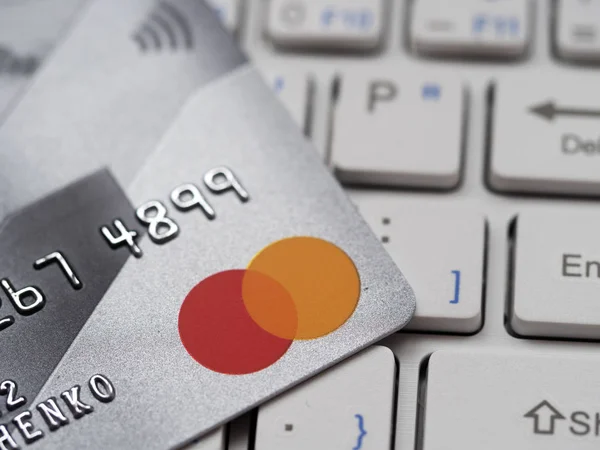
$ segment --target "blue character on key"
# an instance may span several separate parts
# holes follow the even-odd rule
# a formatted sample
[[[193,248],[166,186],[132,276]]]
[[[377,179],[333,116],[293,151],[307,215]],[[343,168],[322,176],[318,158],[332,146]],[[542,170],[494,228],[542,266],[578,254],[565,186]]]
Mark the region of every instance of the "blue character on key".
[[[513,36],[518,36],[520,32],[520,23],[519,19],[515,17],[511,17],[509,20],[509,26],[510,34]]]
[[[274,86],[273,88],[275,93],[279,93],[284,90],[285,85],[285,81],[283,77],[281,76],[277,76],[274,81]]]
[[[477,14],[479,15],[474,16],[472,20],[472,30],[473,34],[482,34],[484,31],[488,23],[488,19],[486,15],[482,14]]]
[[[360,23],[363,30],[368,30],[372,28],[375,22],[373,12],[370,10],[366,10],[361,13],[361,19]]]
[[[372,11],[368,9],[354,10],[337,10],[331,7],[326,7],[321,13],[320,19],[321,25],[327,28],[332,26],[335,20],[337,20],[347,28],[366,31],[373,27],[374,23],[374,16]]]
[[[422,100],[431,100],[438,101],[441,97],[441,85],[434,83],[428,83],[422,86]]]
[[[359,414],[355,414],[354,417],[357,419],[358,423],[357,422],[359,432],[357,436],[357,442],[355,446],[354,446],[352,450],[361,450],[363,446],[363,441],[365,437],[367,434],[367,432],[364,425],[364,419],[363,415]]]
[[[355,29],[364,30],[368,30],[373,26],[374,18],[371,10],[360,10],[358,11],[345,11],[343,15],[343,22],[346,27]]]
[[[328,27],[331,26],[332,21],[335,16],[335,12],[332,7],[328,7],[323,10],[321,14],[321,23],[324,27]]]
[[[460,293],[461,275],[461,271],[459,270],[452,270],[451,273],[454,277],[454,298],[448,302],[451,304],[458,304],[460,300]]]
[[[494,24],[495,32],[497,36],[518,36],[520,29],[520,23],[517,17],[495,17]]]
[[[504,17],[496,17],[494,21],[494,26],[496,34],[497,35],[505,35],[508,29],[508,24]]]
[[[485,32],[488,26],[492,25],[495,33],[497,37],[512,36],[518,36],[520,31],[520,22],[518,18],[513,16],[508,17],[504,16],[495,16],[491,17],[484,14],[478,14],[473,17],[472,22],[472,34],[479,35]]]

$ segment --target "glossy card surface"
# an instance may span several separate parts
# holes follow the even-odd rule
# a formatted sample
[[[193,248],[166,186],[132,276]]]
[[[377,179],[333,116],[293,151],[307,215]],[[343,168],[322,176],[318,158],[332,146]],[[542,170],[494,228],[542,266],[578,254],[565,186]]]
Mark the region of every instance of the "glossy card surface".
[[[196,0],[144,1],[97,0],[89,3],[0,128],[0,182],[3,222],[0,232],[0,248],[5,257],[0,264],[0,420],[0,437],[24,448],[171,448],[180,446],[403,327],[411,318],[416,304],[411,288],[283,108],[219,25],[209,9]],[[156,41],[148,27],[166,20],[174,32]]]

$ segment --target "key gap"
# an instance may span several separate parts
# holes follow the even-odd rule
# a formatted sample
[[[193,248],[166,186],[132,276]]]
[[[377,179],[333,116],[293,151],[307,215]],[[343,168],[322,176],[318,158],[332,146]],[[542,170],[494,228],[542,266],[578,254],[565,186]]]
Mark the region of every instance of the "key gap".
[[[392,410],[390,439],[391,443],[390,449],[395,450],[396,446],[396,432],[397,418],[399,399],[400,388],[399,384],[400,372],[400,363],[395,353],[394,354],[395,371],[394,382],[394,388]]]
[[[428,370],[431,354],[428,354],[422,360],[419,369],[417,395],[415,431],[415,450],[422,450],[424,443],[425,419],[426,405],[425,401],[427,392],[427,380]]]
[[[256,434],[257,430],[258,412],[258,407],[249,412],[250,418],[249,430],[248,441],[248,450],[255,450],[256,446]]]
[[[463,84],[462,89],[462,109],[461,114],[462,116],[460,137],[461,141],[460,145],[459,166],[459,174],[458,181],[452,190],[459,190],[465,182],[467,167],[469,163],[467,156],[468,138],[470,114],[469,115],[471,100],[471,94],[467,85]]]
[[[411,37],[411,30],[413,13],[414,5],[414,0],[404,3],[403,8],[401,6],[401,16],[398,20],[401,25],[402,34],[401,32],[402,46],[407,54],[411,56],[415,56],[416,52],[412,46]]]
[[[336,73],[330,88],[330,105],[327,117],[327,126],[325,148],[326,161],[331,165],[332,155],[332,145],[334,137],[334,123],[337,109],[342,87],[342,79],[340,74]]]
[[[315,120],[314,113],[315,105],[316,85],[315,87],[316,82],[310,74],[307,81],[307,106],[305,110],[304,118],[304,127],[303,132],[306,137],[311,138],[312,136],[314,126],[313,121]]]
[[[486,321],[487,280],[488,265],[489,247],[489,223],[486,217],[484,225],[484,245],[483,254],[482,287],[481,310],[481,323],[479,328],[473,334],[481,332],[485,325]]]
[[[517,234],[517,226],[518,216],[516,216],[509,222],[508,233],[508,243],[507,268],[506,272],[507,276],[507,289],[505,301],[504,326],[510,336],[519,337],[514,331],[510,323],[510,318],[512,317],[513,311],[514,280],[515,270],[516,242]]]
[[[483,183],[487,189],[495,193],[497,193],[495,189],[491,184],[490,178],[491,172],[492,149],[491,147],[493,131],[493,110],[495,102],[495,88],[496,82],[492,81],[488,88],[486,98],[485,124],[484,151]]]
[[[548,29],[548,35],[547,37],[549,45],[550,56],[556,59],[560,59],[558,49],[558,36],[559,18],[558,9],[559,9],[557,0],[552,0],[552,4],[550,6],[550,21]]]

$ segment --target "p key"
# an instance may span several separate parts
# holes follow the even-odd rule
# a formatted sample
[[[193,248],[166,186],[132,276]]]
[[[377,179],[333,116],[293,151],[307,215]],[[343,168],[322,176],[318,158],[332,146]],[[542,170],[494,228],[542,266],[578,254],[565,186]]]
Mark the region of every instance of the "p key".
[[[403,186],[446,189],[454,188],[460,182],[464,119],[467,106],[465,91],[460,81],[454,77],[428,73],[416,73],[408,74],[396,67],[374,72],[354,71],[343,76],[335,109],[332,143],[332,161],[341,182],[390,186]]]

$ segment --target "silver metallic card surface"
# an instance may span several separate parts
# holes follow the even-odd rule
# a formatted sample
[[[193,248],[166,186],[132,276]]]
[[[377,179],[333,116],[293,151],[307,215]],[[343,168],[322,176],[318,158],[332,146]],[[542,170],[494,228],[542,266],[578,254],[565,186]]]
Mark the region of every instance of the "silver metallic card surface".
[[[40,68],[23,97],[8,114],[0,128],[0,218],[4,217],[95,170],[108,166],[119,183],[125,187],[129,184],[185,102],[195,89],[228,72],[246,60],[214,18],[211,10],[198,0],[86,0],[73,27],[65,31],[63,40]],[[157,20],[165,22],[171,35],[160,29],[155,31]]]
[[[110,448],[164,449],[180,446],[403,327],[411,318],[416,304],[411,288],[317,155],[252,66],[247,63],[223,31],[212,25],[212,13],[201,4],[186,0],[168,3],[202,26],[192,27],[195,45],[208,48],[197,52],[196,63],[204,67],[215,61],[215,70],[198,68],[199,84],[157,147],[136,149],[137,136],[144,146],[152,144],[156,124],[171,113],[177,101],[135,123],[104,111],[91,112],[86,130],[68,130],[66,119],[33,117],[34,126],[25,120],[27,110],[49,104],[35,86],[48,82],[48,72],[61,71],[50,63],[0,130],[0,143],[14,152],[26,149],[14,160],[1,148],[0,156],[13,162],[5,168],[4,212],[12,215],[0,232],[0,241],[8,248],[24,248],[3,275],[0,310],[0,339],[11,333],[0,364],[0,377],[11,370],[11,384],[0,385],[2,390],[16,389],[9,411],[0,408],[0,436],[9,435],[20,447],[105,449]],[[23,337],[50,341],[36,347],[41,366],[27,366],[28,355],[5,350]],[[120,0],[97,0],[82,19],[88,28],[94,17],[110,17]],[[143,95],[153,84],[147,80],[117,104],[143,113]],[[108,90],[115,100],[131,74],[141,74],[130,68],[126,75],[112,75]],[[126,8],[139,10],[140,20],[166,2],[129,1]],[[19,192],[17,171],[25,166],[36,182]],[[57,50],[59,60],[78,46],[68,40]],[[75,115],[77,87],[73,87],[73,96],[64,109]],[[42,333],[35,335],[36,327],[55,327],[52,340]],[[103,102],[90,97],[81,103],[81,109]],[[113,34],[124,34],[127,27],[117,20]],[[50,307],[54,294],[69,300]],[[105,153],[97,153],[98,145],[117,145]],[[97,140],[93,135],[108,121],[110,125]],[[20,276],[21,258],[30,272]],[[77,209],[87,218],[78,227]],[[17,387],[28,393],[20,402]],[[40,236],[48,236],[43,246],[37,247]],[[29,381],[43,386],[23,386]],[[27,382],[16,378],[27,373]]]

